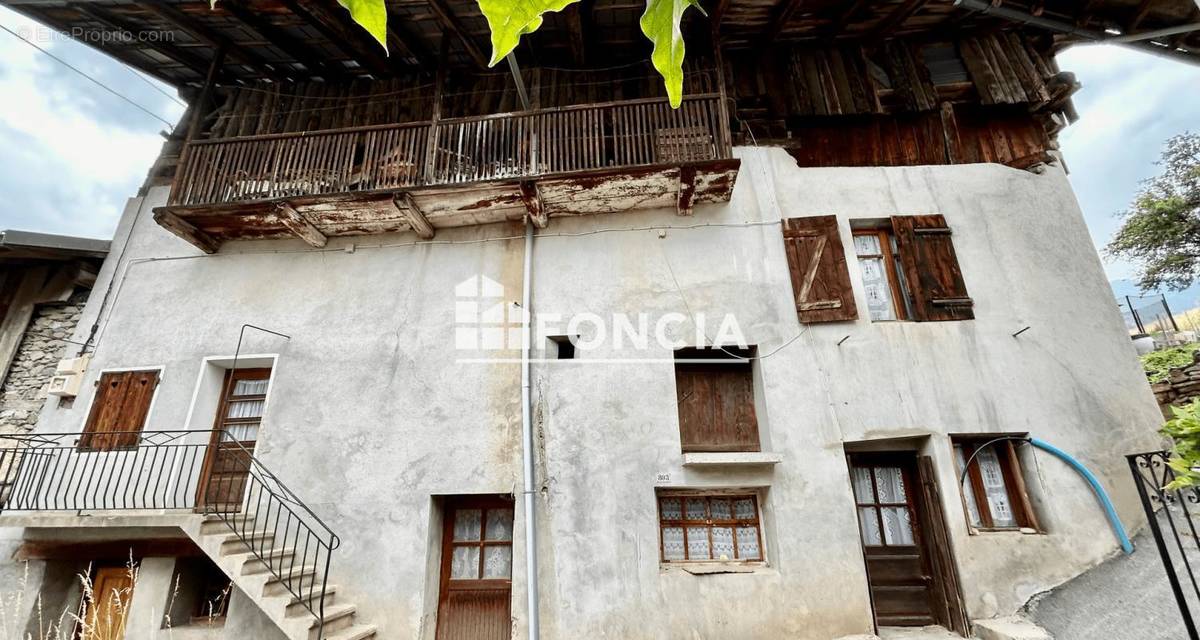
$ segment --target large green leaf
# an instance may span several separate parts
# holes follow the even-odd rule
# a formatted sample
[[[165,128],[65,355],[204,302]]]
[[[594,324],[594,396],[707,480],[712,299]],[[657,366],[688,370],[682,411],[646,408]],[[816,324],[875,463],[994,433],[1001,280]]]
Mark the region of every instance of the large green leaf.
[[[492,56],[488,66],[493,66],[515,49],[522,35],[536,31],[542,25],[544,13],[558,11],[580,0],[477,0],[480,9],[487,20],[491,33]]]
[[[683,15],[688,8],[694,6],[704,14],[698,0],[647,0],[646,9],[640,20],[641,29],[654,46],[651,61],[663,78],[672,108],[677,108],[681,105],[683,78],[682,64],[686,53],[680,25]]]
[[[387,13],[385,0],[338,0],[339,4],[349,11],[353,20],[365,29],[387,50]]]

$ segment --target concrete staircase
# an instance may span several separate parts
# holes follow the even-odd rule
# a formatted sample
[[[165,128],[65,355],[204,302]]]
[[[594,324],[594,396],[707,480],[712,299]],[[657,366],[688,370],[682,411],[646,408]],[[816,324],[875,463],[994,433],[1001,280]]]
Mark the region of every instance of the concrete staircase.
[[[376,637],[376,627],[358,622],[355,605],[339,600],[335,584],[325,587],[325,626],[321,634],[318,619],[305,606],[301,599],[289,592],[284,583],[268,569],[267,565],[252,553],[246,545],[219,516],[213,515],[191,517],[183,528],[188,535],[207,555],[284,633],[291,640],[368,640]],[[273,543],[274,533],[263,531],[250,534],[257,540],[264,540],[268,552],[263,555],[267,560],[280,561],[282,566],[289,567],[295,550]],[[288,576],[317,576],[317,566],[287,568]],[[312,599],[312,608],[318,610],[320,591],[319,585]],[[244,515],[235,517],[235,525],[253,518]]]

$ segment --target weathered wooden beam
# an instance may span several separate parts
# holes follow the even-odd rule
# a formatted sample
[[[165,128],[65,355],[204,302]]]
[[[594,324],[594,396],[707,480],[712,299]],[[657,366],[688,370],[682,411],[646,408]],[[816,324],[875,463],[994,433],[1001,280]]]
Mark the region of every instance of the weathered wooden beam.
[[[677,215],[684,216],[692,216],[694,200],[696,188],[696,168],[692,166],[685,166],[680,168],[677,205]]]
[[[391,73],[391,66],[382,54],[380,45],[372,40],[364,43],[371,46],[363,46],[366,36],[360,33],[361,29],[352,29],[338,16],[331,15],[325,6],[318,3],[301,0],[283,0],[284,5],[316,30],[337,49],[356,62],[370,73],[378,75],[387,75]]]
[[[567,6],[561,13],[565,21],[568,39],[573,61],[576,65],[581,66],[586,65],[587,37],[587,28],[585,24],[584,7],[584,1],[580,1]]]
[[[243,7],[235,0],[226,0],[217,4],[217,10],[224,10],[261,36],[268,42],[302,64],[311,72],[320,75],[328,80],[334,80],[345,76],[344,69],[340,65],[331,63],[316,56],[311,48],[265,18],[263,14]]]
[[[394,13],[389,11],[388,18],[388,36],[389,48],[393,49],[392,56],[405,56],[414,60],[417,66],[424,68],[433,68],[435,63],[429,51],[419,42],[419,38],[405,31],[402,25],[405,21]]]
[[[196,247],[206,254],[212,254],[218,250],[220,243],[214,238],[173,213],[166,211],[156,211],[153,217],[157,224]]]
[[[422,239],[429,240],[435,236],[435,229],[425,216],[410,193],[405,192],[393,200],[393,204],[396,208],[405,218],[415,233]]]
[[[832,39],[844,31],[845,28],[863,8],[867,4],[868,0],[847,0],[842,6],[838,8],[837,15],[823,31],[823,36],[828,39]]]
[[[803,0],[783,0],[781,4],[777,6],[776,10],[768,21],[767,27],[763,33],[758,45],[762,47],[768,46],[774,42],[787,25],[803,3]]]
[[[521,198],[530,220],[534,226],[540,229],[546,228],[548,224],[548,215],[546,212],[540,191],[536,183],[529,181],[524,181],[520,183]]]
[[[907,0],[891,13],[883,18],[871,31],[867,39],[876,39],[884,37],[890,34],[902,25],[906,20],[917,12],[927,4],[929,0]]]
[[[171,46],[164,42],[159,42],[152,38],[137,40],[138,46],[151,49],[202,76],[205,74],[208,64],[203,58],[179,47]],[[107,28],[120,33],[136,33],[142,30],[142,27],[117,16],[95,4],[88,4],[76,3],[68,7],[94,20]]]
[[[288,203],[280,203],[276,206],[280,222],[294,234],[311,246],[322,249],[327,243],[327,237],[299,212]]]
[[[1148,14],[1153,4],[1153,0],[1142,0],[1138,6],[1133,16],[1125,28],[1125,33],[1134,33]]]
[[[236,60],[253,68],[259,73],[268,77],[274,77],[279,74],[264,58],[241,45],[233,42],[215,30],[197,21],[172,5],[150,0],[139,0],[138,6],[154,14],[189,34],[196,39],[213,47],[224,47],[228,55]]]
[[[427,0],[431,9],[442,24],[444,29],[454,33],[462,43],[469,56],[481,67],[487,67],[489,59],[478,46],[465,27],[457,17],[442,0]]]

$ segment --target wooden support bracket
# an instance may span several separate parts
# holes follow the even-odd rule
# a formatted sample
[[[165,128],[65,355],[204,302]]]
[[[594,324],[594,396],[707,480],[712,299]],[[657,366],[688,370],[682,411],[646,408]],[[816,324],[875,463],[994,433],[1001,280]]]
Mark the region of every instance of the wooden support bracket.
[[[416,234],[422,239],[428,240],[433,238],[435,234],[435,229],[422,212],[410,193],[405,192],[393,200],[393,205],[400,211]]]
[[[540,191],[535,183],[531,181],[525,181],[520,184],[521,196],[531,222],[536,227],[540,229],[546,228],[548,224],[548,215],[545,210]]]
[[[677,207],[677,214],[681,216],[691,216],[693,213],[693,207],[696,188],[696,168],[691,166],[685,166],[680,168]]]
[[[218,249],[220,244],[216,239],[181,218],[176,214],[165,211],[159,211],[154,214],[154,219],[160,226],[188,242],[207,254],[215,253]]]
[[[280,222],[293,233],[312,247],[321,248],[327,244],[327,237],[299,212],[288,203],[278,203],[277,212],[280,218]]]

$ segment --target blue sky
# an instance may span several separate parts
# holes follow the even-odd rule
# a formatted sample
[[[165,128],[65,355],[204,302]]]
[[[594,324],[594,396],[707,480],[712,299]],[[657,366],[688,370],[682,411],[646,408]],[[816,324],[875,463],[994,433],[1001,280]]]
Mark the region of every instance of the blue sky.
[[[133,108],[7,33],[0,32],[0,94],[5,98],[0,120],[0,227],[95,237],[111,237],[126,198],[134,194],[158,153],[165,124]],[[1105,244],[1119,224],[1115,214],[1128,205],[1142,180],[1154,174],[1154,163],[1166,138],[1186,130],[1200,131],[1200,68],[1116,47],[1092,46],[1072,48],[1058,57],[1061,68],[1074,71],[1084,87],[1074,98],[1082,119],[1059,135],[1072,180],[1096,245]],[[100,53],[49,31],[5,8],[0,8],[0,24],[37,39],[40,45],[173,123],[184,109],[152,86],[164,87]],[[1132,277],[1130,265],[1109,262],[1107,268],[1111,279]]]

